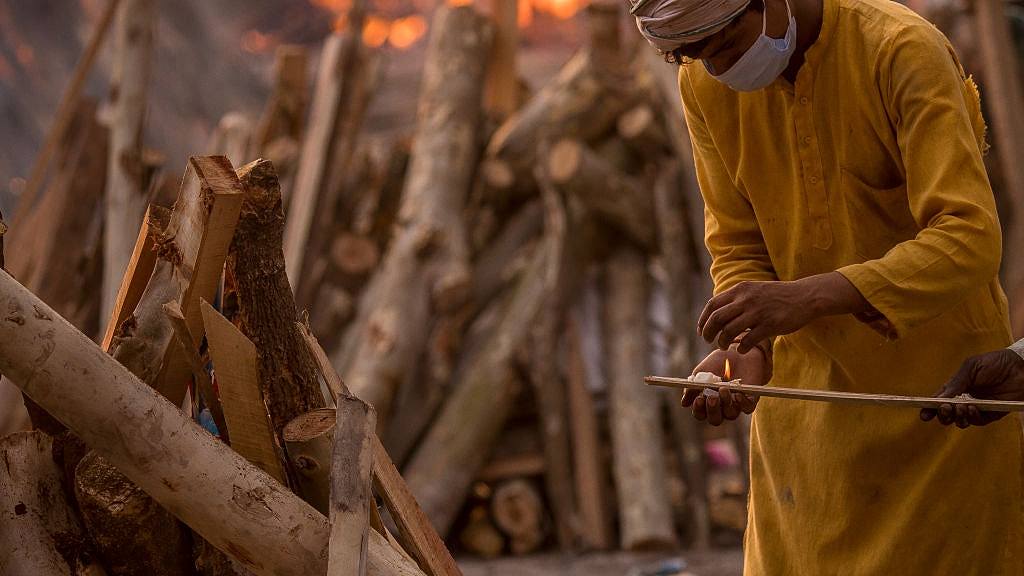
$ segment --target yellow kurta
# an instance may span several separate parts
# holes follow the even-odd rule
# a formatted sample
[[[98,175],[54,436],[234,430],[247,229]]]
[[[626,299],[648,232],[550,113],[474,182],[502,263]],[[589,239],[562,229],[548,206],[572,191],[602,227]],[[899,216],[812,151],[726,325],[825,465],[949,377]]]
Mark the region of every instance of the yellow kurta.
[[[775,342],[773,384],[811,388],[914,395],[932,395],[967,356],[1006,346],[1010,341],[1006,302],[996,277],[1001,251],[999,223],[981,155],[984,127],[973,82],[967,80],[948,42],[934,27],[897,3],[884,0],[825,0],[822,29],[793,85],[782,78],[761,92],[737,93],[714,80],[699,63],[681,67],[680,84],[706,211],[706,242],[714,260],[711,270],[717,293],[745,280],[791,280],[839,269],[896,327],[900,338],[889,342],[850,316],[825,318]],[[1023,575],[1022,442],[1020,420],[1010,416],[991,426],[964,430],[919,422],[918,411],[763,399],[754,414],[751,436],[751,490],[745,558],[747,575]]]

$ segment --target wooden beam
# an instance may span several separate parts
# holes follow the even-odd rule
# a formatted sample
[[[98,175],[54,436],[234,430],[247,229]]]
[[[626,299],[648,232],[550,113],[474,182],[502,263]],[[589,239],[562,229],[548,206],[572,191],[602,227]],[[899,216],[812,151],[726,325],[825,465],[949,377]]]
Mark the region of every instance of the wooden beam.
[[[494,118],[500,121],[510,116],[519,108],[521,91],[516,63],[516,54],[518,50],[518,0],[490,0],[491,18],[494,25],[494,40],[491,47],[491,56],[487,71],[484,95],[486,111]]]
[[[365,576],[367,571],[367,551],[369,535],[370,510],[374,505],[372,486],[376,417],[372,407],[353,396],[342,396],[337,399],[338,404],[331,465],[330,515],[331,527],[328,572],[329,576]]]
[[[274,76],[275,80],[270,97],[258,124],[253,144],[252,157],[260,157],[274,141],[284,138],[298,142],[302,138],[308,95],[307,79],[308,51],[304,46],[287,44],[278,46],[275,53]]]
[[[163,309],[171,325],[176,340],[191,370],[193,379],[210,412],[221,438],[230,444],[230,438],[220,401],[214,389],[211,378],[199,355],[199,348],[188,329],[181,307],[177,302],[172,301],[164,304]]]
[[[109,351],[116,331],[126,319],[130,317],[138,304],[156,266],[157,256],[155,249],[154,232],[165,228],[169,217],[169,211],[150,204],[143,219],[135,245],[115,301],[110,318],[106,326],[101,345],[103,349]]]
[[[265,471],[282,484],[287,484],[287,479],[282,463],[281,451],[276,440],[259,386],[258,369],[258,355],[255,345],[230,322],[204,300],[201,304],[204,324],[226,423],[231,433],[231,447],[249,461]]]

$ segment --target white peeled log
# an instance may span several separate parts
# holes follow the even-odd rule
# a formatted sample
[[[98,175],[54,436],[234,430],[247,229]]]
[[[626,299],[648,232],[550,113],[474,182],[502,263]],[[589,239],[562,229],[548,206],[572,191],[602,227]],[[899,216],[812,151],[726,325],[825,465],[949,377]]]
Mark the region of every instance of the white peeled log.
[[[177,408],[136,377],[6,273],[0,271],[0,371],[40,405],[102,455],[164,507],[215,546],[258,575],[295,576],[326,573],[330,526],[326,518],[275,480],[209,434]],[[369,575],[423,574],[381,537],[370,536],[369,553]]]

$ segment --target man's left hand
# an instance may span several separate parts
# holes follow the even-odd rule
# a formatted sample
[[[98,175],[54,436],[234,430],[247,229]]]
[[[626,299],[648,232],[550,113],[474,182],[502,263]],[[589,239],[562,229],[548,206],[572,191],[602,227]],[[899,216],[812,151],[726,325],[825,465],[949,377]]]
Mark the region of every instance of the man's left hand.
[[[967,393],[977,398],[1012,401],[1024,400],[1024,359],[1012,350],[1004,349],[968,358],[957,372],[936,395],[942,398],[951,398]],[[937,417],[939,422],[945,425],[954,424],[961,428],[972,426],[983,426],[1006,416],[1006,412],[979,411],[976,406],[961,404],[945,404],[937,409],[926,408],[921,410],[920,416],[922,420],[929,421]]]

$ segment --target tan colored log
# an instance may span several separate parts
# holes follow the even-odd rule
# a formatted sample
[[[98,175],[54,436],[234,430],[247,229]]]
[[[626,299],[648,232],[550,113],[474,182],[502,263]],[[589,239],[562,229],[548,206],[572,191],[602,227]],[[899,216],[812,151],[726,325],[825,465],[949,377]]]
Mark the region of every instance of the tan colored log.
[[[62,484],[63,472],[53,459],[53,440],[47,435],[38,431],[13,433],[0,439],[0,459],[4,464],[0,469],[0,567],[0,573],[9,576],[63,575],[74,576],[85,574],[92,576],[103,576],[106,572],[89,556],[94,556],[83,529],[66,497]]]
[[[671,316],[670,369],[672,373],[684,374],[699,362],[695,331],[694,304],[700,296],[700,284],[697,277],[701,272],[695,253],[698,247],[693,244],[693,236],[686,218],[685,200],[681,191],[682,185],[681,170],[676,162],[665,167],[654,187],[656,221],[659,233],[661,258],[666,272],[666,285]],[[673,443],[678,454],[687,489],[687,506],[690,524],[688,531],[694,536],[693,545],[699,549],[710,548],[710,523],[702,437],[699,424],[687,411],[680,408],[678,392],[671,391],[663,394],[669,412],[674,434]]]
[[[609,507],[609,494],[604,477],[606,468],[592,396],[586,385],[586,368],[584,362],[579,324],[570,312],[566,334],[568,346],[568,405],[573,447],[573,459],[576,484],[576,500],[579,519],[579,530],[584,546],[591,549],[606,550],[612,547],[611,523]]]
[[[238,315],[234,320],[256,347],[258,353],[260,386],[276,435],[293,418],[324,405],[315,365],[295,324],[298,317],[286,271],[282,242],[285,222],[281,207],[281,191],[273,165],[267,161],[256,161],[239,169],[238,174],[244,193],[242,212],[227,261],[226,272],[232,281],[237,299]]]
[[[606,338],[609,344],[608,365],[610,380],[610,423],[614,461],[614,475],[618,498],[621,546],[628,550],[666,549],[674,545],[676,541],[666,480],[662,431],[659,417],[659,394],[639,387],[646,371],[648,346],[646,269],[644,256],[633,248],[623,246],[611,256],[607,268]]]
[[[358,314],[334,360],[344,373],[353,393],[376,407],[379,423],[387,420],[398,384],[413,368],[425,346],[432,313],[454,310],[468,298],[470,283],[468,252],[462,214],[476,162],[476,140],[480,122],[481,85],[490,37],[488,23],[470,6],[444,7],[436,13],[428,52],[419,107],[420,115],[397,230],[378,271],[367,288]]]
[[[374,488],[384,501],[403,538],[407,542],[420,565],[430,576],[461,576],[461,572],[442,541],[415,499],[378,437],[374,438]],[[323,377],[336,397],[349,394],[348,389],[329,361],[327,354],[308,330],[303,329],[302,333]]]
[[[545,471],[545,456],[540,453],[525,453],[492,460],[482,469],[477,479],[484,482],[498,482],[519,477],[530,477],[543,475]]]
[[[580,202],[625,233],[635,242],[644,247],[653,247],[656,240],[656,229],[653,223],[653,201],[649,190],[629,177],[614,171],[595,153],[580,141],[571,139],[562,139],[552,148],[547,161],[547,168],[555,185],[572,195]]]
[[[144,214],[147,203],[148,183],[144,181],[143,154],[143,128],[146,109],[151,57],[154,43],[155,9],[153,0],[124,0],[120,5],[116,29],[116,45],[111,92],[112,112],[106,195],[104,266],[103,288],[101,294],[101,317],[109,318],[123,276],[134,246],[135,233]]]
[[[230,436],[220,401],[214,389],[212,380],[199,355],[199,349],[188,329],[181,307],[177,302],[171,301],[163,305],[164,312],[171,324],[175,338],[191,370],[193,379],[205,403],[218,430],[220,437],[230,444]],[[201,301],[201,306],[206,301]]]
[[[536,487],[527,480],[515,479],[503,483],[494,490],[491,503],[492,516],[497,527],[509,536],[511,549],[514,555],[523,555],[536,551],[545,539],[544,526],[544,508],[540,494]]]
[[[534,201],[527,204],[511,217],[495,238],[480,254],[474,262],[473,283],[473,301],[478,306],[484,306],[510,282],[519,274],[528,261],[523,254],[524,249],[531,242],[540,236],[543,226],[544,209],[540,201]]]
[[[331,257],[334,265],[341,271],[347,275],[364,275],[375,268],[380,258],[380,253],[377,245],[370,237],[347,233],[343,233],[334,239],[331,249]]]
[[[272,143],[281,139],[298,142],[302,138],[308,94],[307,80],[308,52],[304,46],[286,44],[278,46],[275,53],[274,82],[270,97],[258,124],[253,142],[254,149],[251,153],[255,157],[265,154]]]
[[[76,470],[75,493],[84,522],[99,553],[112,575],[122,576],[135,575],[186,576],[192,574],[192,556],[190,536],[174,517],[120,472],[108,461],[93,451],[80,462]]]
[[[491,57],[488,67],[484,94],[486,111],[495,119],[503,120],[515,112],[521,104],[519,98],[521,94],[516,66],[516,54],[518,50],[518,0],[490,0],[491,18],[494,24],[494,40],[491,47]]]
[[[228,246],[234,232],[242,202],[241,185],[225,157],[192,157],[189,162],[177,201],[165,229],[153,231],[159,258],[150,281],[141,297],[133,318],[123,323],[112,342],[111,353],[122,363],[176,405],[180,405],[185,395],[185,383],[191,370],[179,347],[173,344],[173,333],[162,309],[164,303],[173,300],[180,302],[190,332],[197,341],[204,336],[199,300],[213,300],[218,289]]]
[[[670,142],[661,120],[649,104],[641,104],[624,113],[617,121],[617,131],[620,137],[631,146],[646,157],[655,160],[670,153]]]
[[[1013,205],[1013,223],[1008,240],[1010,246],[1024,246],[1024,164],[1020,160],[1024,147],[1024,91],[1018,70],[1020,64],[1003,3],[983,0],[973,3],[977,43],[981,57],[986,89],[985,94],[993,123],[995,150],[999,158],[1007,188],[1007,194]],[[1024,262],[1018,257],[1008,261],[1006,283],[1011,301],[1012,321],[1015,334],[1024,334]]]
[[[71,78],[58,104],[53,122],[47,132],[41,149],[32,167],[24,189],[20,195],[17,210],[12,221],[18,223],[34,208],[36,197],[45,180],[50,158],[65,139],[66,133],[77,114],[76,109],[80,104],[81,95],[86,81],[120,7],[121,0],[109,0],[105,9],[98,20],[82,55],[76,64]]]
[[[328,572],[329,576],[365,576],[367,568],[367,555],[371,509],[375,507],[372,486],[376,417],[372,407],[353,396],[342,396],[337,398],[337,425],[330,467],[330,512],[331,530]]]
[[[505,539],[501,532],[497,529],[492,521],[487,506],[477,506],[470,511],[468,523],[459,535],[459,540],[465,548],[471,552],[484,558],[496,558],[500,556],[505,546]]]
[[[154,236],[158,231],[166,228],[169,217],[169,211],[150,204],[144,217],[134,249],[117,295],[113,309],[105,330],[101,345],[104,350],[110,350],[115,333],[125,320],[130,317],[141,299],[155,268],[157,259]]]
[[[282,458],[259,385],[258,370],[258,355],[255,345],[207,302],[203,301],[201,305],[205,329],[224,413],[224,418],[231,433],[231,447],[237,452],[281,483],[286,485],[287,479],[282,463]]]
[[[328,515],[330,511],[330,496],[332,464],[332,449],[337,421],[336,409],[332,408],[321,408],[296,417],[283,428],[282,436],[289,464],[297,479],[296,488],[299,495],[323,514]]]
[[[527,338],[551,286],[545,275],[552,257],[560,251],[553,241],[546,243],[535,255],[531,263],[511,290],[510,299],[493,304],[495,310],[484,312],[479,321],[494,327],[480,335],[469,334],[477,345],[467,350],[456,372],[451,394],[406,469],[407,483],[435,527],[443,534],[448,531],[464,501],[472,482],[486,462],[511,410],[514,393],[513,358]]]
[[[605,64],[611,64],[621,61],[623,49],[621,35],[622,6],[619,2],[604,0],[595,0],[587,5],[584,10],[587,48],[592,52]]]
[[[241,166],[253,160],[251,149],[253,148],[253,128],[251,120],[245,115],[239,112],[229,112],[223,116],[211,135],[206,154],[213,155],[223,155],[235,166]]]
[[[71,429],[170,512],[215,545],[258,575],[294,576],[326,572],[329,525],[325,517],[210,434],[161,397],[4,272],[0,274],[0,308],[9,312],[0,325],[0,371],[10,377],[22,390]],[[370,574],[423,574],[374,532],[369,545]],[[73,380],[73,388],[63,384]]]

